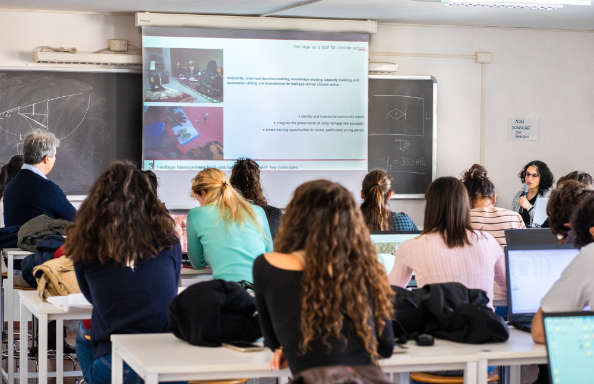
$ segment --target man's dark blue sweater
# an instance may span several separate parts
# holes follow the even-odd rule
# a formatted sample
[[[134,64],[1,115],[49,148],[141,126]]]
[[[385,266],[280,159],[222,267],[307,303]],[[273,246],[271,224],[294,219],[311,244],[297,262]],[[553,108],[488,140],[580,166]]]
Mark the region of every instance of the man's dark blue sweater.
[[[177,294],[181,263],[181,247],[178,242],[170,249],[162,251],[154,258],[137,263],[133,269],[114,263],[102,265],[98,264],[75,264],[75,271],[80,289],[84,295],[93,305],[92,316],[91,335],[94,359],[111,354],[110,334],[150,333],[168,332],[168,319],[169,303]]]
[[[27,169],[21,169],[13,179],[8,183],[3,197],[4,207],[4,221],[6,226],[22,225],[31,219],[40,215],[44,214],[52,218],[74,221],[76,213],[76,210],[68,200],[63,192],[57,184]]]

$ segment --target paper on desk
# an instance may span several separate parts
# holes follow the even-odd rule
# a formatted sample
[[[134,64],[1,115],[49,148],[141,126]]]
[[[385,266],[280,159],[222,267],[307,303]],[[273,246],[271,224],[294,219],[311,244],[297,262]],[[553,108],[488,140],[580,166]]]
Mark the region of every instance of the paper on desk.
[[[64,296],[54,296],[48,297],[47,301],[52,304],[62,309],[62,310],[67,311],[71,308],[81,308],[88,309],[92,308],[92,304],[86,299],[82,293],[77,293]]]

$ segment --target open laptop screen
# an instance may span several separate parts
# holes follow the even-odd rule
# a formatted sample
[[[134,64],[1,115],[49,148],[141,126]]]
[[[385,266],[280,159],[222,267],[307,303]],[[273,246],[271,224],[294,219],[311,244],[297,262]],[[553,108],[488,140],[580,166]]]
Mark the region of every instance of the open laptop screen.
[[[379,259],[389,275],[395,263],[395,253],[401,243],[416,237],[419,236],[420,232],[379,232],[371,234],[371,241],[376,247]]]
[[[593,382],[594,374],[594,313],[589,312],[582,313],[552,314],[545,314],[544,321],[545,333],[552,383],[559,384],[589,384]]]
[[[551,287],[560,276],[562,272],[578,253],[579,249],[569,248],[554,248],[532,249],[507,249],[506,254],[507,258],[508,288],[510,315],[524,314],[531,315],[535,313],[540,306],[540,302]]]

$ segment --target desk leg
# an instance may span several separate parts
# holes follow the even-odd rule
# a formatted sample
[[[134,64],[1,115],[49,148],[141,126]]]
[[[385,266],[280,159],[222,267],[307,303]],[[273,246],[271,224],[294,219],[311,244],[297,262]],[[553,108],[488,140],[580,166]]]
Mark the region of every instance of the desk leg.
[[[478,368],[477,377],[477,383],[480,384],[488,384],[488,364],[486,359],[482,359],[478,361],[477,370]]]
[[[478,365],[477,361],[470,361],[466,363],[466,367],[464,371],[464,384],[477,384],[477,377]]]
[[[56,384],[63,384],[63,347],[64,349],[63,320],[59,318],[56,322]]]
[[[38,347],[39,379],[38,384],[47,384],[48,376],[48,316],[45,314],[41,314],[39,317],[39,331],[38,335],[39,341],[38,340],[39,349]]]
[[[520,384],[521,380],[521,365],[514,365],[509,367],[510,376],[509,383],[512,384]]]
[[[149,374],[147,374],[145,378],[145,384],[158,384],[158,375],[153,373]]]
[[[111,384],[123,384],[123,360],[116,347],[112,346],[112,350],[111,373]],[[145,383],[146,384],[146,380]]]
[[[28,352],[28,319],[29,313],[26,307],[20,302],[20,352],[19,363],[20,384],[27,384],[28,380],[28,360],[27,356]]]
[[[8,360],[7,364],[8,370],[8,384],[14,384],[14,321],[13,306],[14,298],[13,300],[14,268],[14,256],[10,253],[8,257],[7,286],[5,291],[6,311],[6,320],[8,323],[8,343],[7,347],[8,351]]]

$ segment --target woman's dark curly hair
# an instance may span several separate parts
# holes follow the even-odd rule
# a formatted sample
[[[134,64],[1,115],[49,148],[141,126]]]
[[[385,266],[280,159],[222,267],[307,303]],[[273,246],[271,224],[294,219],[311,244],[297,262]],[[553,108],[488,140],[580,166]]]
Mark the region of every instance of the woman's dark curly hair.
[[[23,164],[23,155],[14,155],[6,164],[1,167],[0,172],[0,198],[2,197],[5,189],[8,183],[18,172],[21,168]]]
[[[569,173],[559,178],[557,182],[557,187],[559,187],[564,183],[567,181],[571,180],[575,180],[589,187],[592,187],[593,182],[593,178],[592,177],[589,173],[585,172],[580,172],[576,170]]]
[[[590,231],[590,228],[594,227],[594,195],[591,195],[582,201],[573,214],[571,221],[571,228],[575,231],[576,237],[574,242],[577,248],[583,247],[594,241],[593,236]]]
[[[546,210],[551,230],[554,234],[566,236],[569,230],[564,224],[569,223],[571,216],[574,211],[576,206],[585,198],[589,196],[594,195],[594,191],[589,190],[587,186],[575,180],[567,180],[561,184],[561,186],[552,192],[546,208]]]
[[[463,175],[462,182],[466,188],[470,199],[471,206],[473,206],[478,199],[485,197],[492,198],[495,194],[495,189],[494,185],[488,177],[487,175],[487,171],[481,164],[473,164]]]
[[[72,258],[74,263],[93,264],[97,263],[101,264],[112,263],[127,265],[155,257],[162,250],[170,248],[179,241],[176,234],[174,221],[163,204],[158,198],[148,178],[130,162],[116,162],[111,164],[95,182],[91,188],[87,197],[78,211],[74,224],[68,229],[65,247],[65,254]]]
[[[282,220],[274,245],[275,251],[286,253],[304,251],[305,265],[301,281],[301,316],[300,323],[301,339],[299,345],[301,353],[308,353],[312,341],[319,340],[329,347],[329,337],[347,342],[342,332],[344,320],[350,319],[358,336],[372,358],[377,358],[377,337],[393,314],[392,293],[386,273],[379,261],[361,213],[351,193],[341,185],[327,180],[315,180],[301,185],[297,188]],[[369,326],[374,323],[375,328]]]
[[[363,214],[364,219],[370,231],[385,231],[390,229],[389,218],[388,198],[392,189],[392,185],[390,177],[384,170],[376,169],[368,173],[363,180],[362,185],[362,195],[364,200],[360,208]]]
[[[254,160],[245,158],[239,158],[235,163],[232,169],[230,180],[231,185],[242,194],[245,199],[250,201],[256,205],[263,207],[267,206],[267,200],[264,196],[260,180],[260,169],[258,164]]]
[[[534,160],[525,165],[521,171],[518,175],[523,183],[525,183],[526,172],[528,167],[533,166],[536,168],[540,178],[538,189],[538,194],[542,196],[548,190],[553,186],[554,178],[553,174],[547,165],[543,162],[539,160]]]

